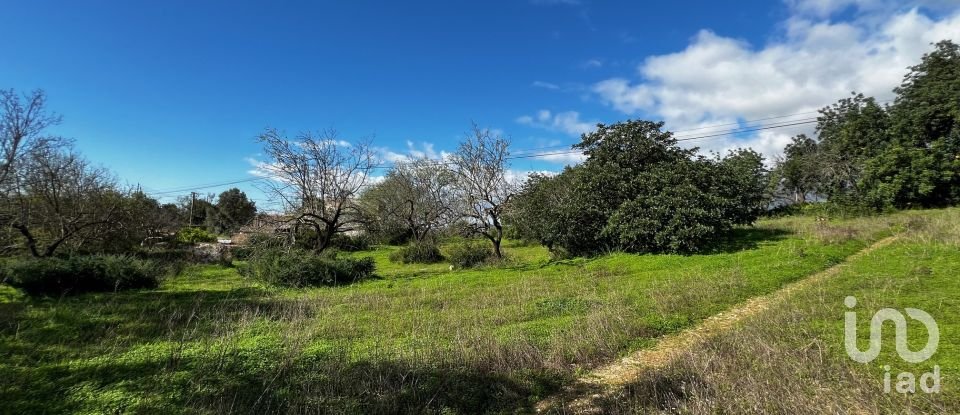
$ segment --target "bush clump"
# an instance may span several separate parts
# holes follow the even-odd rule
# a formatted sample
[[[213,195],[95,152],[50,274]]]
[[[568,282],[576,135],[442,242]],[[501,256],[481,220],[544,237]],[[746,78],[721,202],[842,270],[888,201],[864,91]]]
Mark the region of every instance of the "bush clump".
[[[437,245],[429,242],[414,242],[391,253],[389,258],[393,262],[408,264],[409,263],[423,263],[428,264],[441,262],[445,259]]]
[[[331,239],[330,246],[342,251],[349,252],[368,251],[372,249],[370,238],[364,234],[356,235],[336,234]]]
[[[328,286],[352,283],[372,277],[375,269],[375,264],[372,258],[338,258],[334,255],[317,255],[308,251],[296,249],[287,250],[281,249],[264,249],[247,258],[247,263],[240,267],[240,272],[244,275],[274,285],[297,288],[315,286]]]
[[[165,270],[155,262],[127,256],[105,255],[94,255],[63,258],[15,259],[8,260],[3,266],[4,279],[11,285],[18,288],[31,295],[46,295],[53,296],[91,292],[109,292],[134,289],[156,288]]]
[[[189,244],[193,244],[207,242],[216,242],[217,240],[216,234],[214,235],[201,228],[189,227],[185,227],[178,231],[176,235],[176,240],[181,243]]]
[[[571,255],[595,255],[614,249],[635,253],[694,253],[709,250],[738,226],[752,224],[766,206],[767,179],[761,155],[751,150],[735,150],[723,157],[697,155],[697,150],[680,147],[670,132],[662,131],[663,123],[630,120],[610,125],[599,125],[595,131],[584,135],[574,147],[590,155],[587,160],[556,175],[533,177],[511,203],[512,210],[507,219],[509,224],[516,227],[521,237],[537,240],[552,251],[561,250]]]
[[[451,264],[459,268],[470,268],[484,263],[493,257],[493,252],[491,247],[487,244],[481,241],[468,241],[453,245],[448,252],[448,259]]]

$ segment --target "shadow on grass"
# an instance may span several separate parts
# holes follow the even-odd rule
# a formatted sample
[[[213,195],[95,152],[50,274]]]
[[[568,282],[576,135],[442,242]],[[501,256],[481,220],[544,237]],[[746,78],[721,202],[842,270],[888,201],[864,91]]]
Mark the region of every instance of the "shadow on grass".
[[[415,361],[359,360],[338,350],[319,354],[304,351],[299,345],[254,334],[233,335],[230,329],[243,326],[243,319],[309,319],[314,311],[307,302],[274,297],[259,289],[247,288],[224,291],[148,291],[85,295],[57,300],[32,299],[21,303],[2,304],[0,320],[0,400],[11,413],[118,412],[157,413],[203,412],[218,413],[421,413],[532,412],[530,397],[547,394],[564,382],[562,375],[544,370],[528,370],[518,373],[441,358]]]
[[[51,413],[74,412],[105,413],[133,412],[140,413],[486,413],[533,413],[531,396],[556,390],[561,382],[559,376],[549,373],[524,373],[522,377],[515,378],[481,368],[458,364],[437,364],[417,366],[397,361],[369,361],[351,362],[343,356],[312,358],[299,355],[291,357],[282,350],[263,349],[254,351],[211,350],[200,356],[176,358],[160,353],[139,359],[92,359],[79,364],[56,363],[32,368],[0,365],[0,374],[5,378],[0,392],[5,408],[13,413]]]
[[[674,412],[690,399],[696,398],[692,393],[703,393],[705,389],[705,381],[697,374],[689,371],[673,370],[651,372],[639,380],[627,385],[616,393],[604,396],[594,402],[597,413],[617,414],[626,413],[647,413]]]
[[[122,338],[125,344],[137,344],[174,339],[179,340],[196,338],[231,326],[240,319],[251,316],[281,319],[287,312],[290,302],[268,297],[265,292],[253,287],[221,291],[136,291],[116,293],[89,294],[59,299],[28,299],[24,302],[3,304],[0,313],[0,337],[16,339],[8,345],[15,350],[3,351],[0,355],[24,354],[56,359],[96,354],[105,346],[104,341]],[[45,351],[54,355],[42,356]]]
[[[779,241],[785,239],[794,233],[784,229],[768,228],[736,228],[717,240],[715,244],[700,254],[734,253],[742,251],[755,249],[762,245]]]
[[[763,245],[778,242],[788,237],[794,233],[785,229],[759,228],[737,228],[720,237],[711,245],[702,251],[685,255],[689,256],[702,255],[727,254],[756,249]],[[535,268],[543,268],[555,265],[578,267],[583,266],[591,260],[606,255],[622,251],[608,250],[606,251],[598,252],[592,256],[582,256],[560,259],[553,259],[544,263],[528,265],[521,267],[526,269]]]

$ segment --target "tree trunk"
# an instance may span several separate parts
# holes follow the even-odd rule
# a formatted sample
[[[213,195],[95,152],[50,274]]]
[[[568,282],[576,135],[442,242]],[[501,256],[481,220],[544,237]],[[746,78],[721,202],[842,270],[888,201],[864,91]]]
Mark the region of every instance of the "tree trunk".
[[[494,221],[496,232],[492,239],[494,247],[494,253],[497,259],[502,259],[501,244],[503,236],[503,231],[502,226],[497,218],[495,216]]]
[[[39,258],[41,256],[37,248],[37,244],[35,239],[32,234],[26,226],[21,224],[13,224],[12,226],[18,230],[25,238],[27,242],[27,246],[30,251],[32,256]]]
[[[335,231],[335,227],[329,224],[327,224],[324,231],[320,234],[318,228],[318,238],[316,251],[318,254],[321,253],[329,247],[331,241]]]

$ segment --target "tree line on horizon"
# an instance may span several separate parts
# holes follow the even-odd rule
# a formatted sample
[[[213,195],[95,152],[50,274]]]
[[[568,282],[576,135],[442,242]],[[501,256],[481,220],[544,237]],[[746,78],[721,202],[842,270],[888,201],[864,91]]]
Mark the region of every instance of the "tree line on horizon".
[[[942,41],[906,74],[891,106],[857,93],[820,110],[815,136],[796,135],[768,170],[762,156],[749,148],[705,156],[696,149],[682,148],[661,122],[630,120],[599,126],[573,147],[586,155],[586,161],[553,175],[533,174],[520,184],[509,177],[509,139],[475,125],[447,160],[412,159],[395,163],[382,180],[374,181],[372,171],[380,167],[369,141],[344,146],[335,131],[306,132],[292,137],[272,128],[257,136],[268,158],[264,168],[273,176],[264,190],[283,206],[283,219],[291,224],[286,242],[320,255],[336,244],[338,235],[360,232],[381,243],[434,246],[442,236],[457,235],[487,240],[489,256],[502,258],[501,243],[506,236],[537,241],[559,255],[589,255],[606,251],[691,253],[706,250],[734,227],[750,224],[774,207],[788,210],[818,202],[864,212],[955,205],[960,199],[960,51],[954,42]],[[146,238],[173,233],[183,227],[202,227],[213,233],[231,233],[257,215],[255,204],[236,188],[216,197],[182,199],[176,204],[162,204],[138,189],[123,189],[111,173],[90,163],[74,150],[71,141],[44,133],[61,118],[47,111],[43,91],[21,96],[10,90],[0,93],[0,194],[3,247],[7,254],[26,253],[40,258],[66,253],[124,252],[136,249]]]

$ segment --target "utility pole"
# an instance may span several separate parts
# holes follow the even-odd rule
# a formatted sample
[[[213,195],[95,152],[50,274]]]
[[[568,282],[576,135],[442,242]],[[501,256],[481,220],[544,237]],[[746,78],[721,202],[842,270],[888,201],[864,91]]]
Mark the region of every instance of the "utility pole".
[[[190,215],[190,227],[193,227],[194,211],[194,206],[196,199],[197,193],[195,192],[191,192],[191,196]]]

